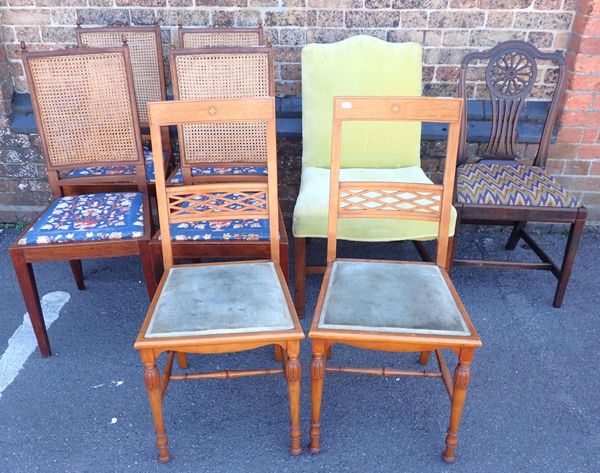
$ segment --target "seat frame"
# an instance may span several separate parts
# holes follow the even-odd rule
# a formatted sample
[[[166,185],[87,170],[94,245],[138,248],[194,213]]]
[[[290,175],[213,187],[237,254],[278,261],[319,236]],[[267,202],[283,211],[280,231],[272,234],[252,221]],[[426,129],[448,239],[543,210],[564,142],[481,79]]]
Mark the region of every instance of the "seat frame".
[[[312,408],[310,434],[310,452],[320,453],[322,391],[325,372],[352,373],[385,376],[415,376],[442,379],[451,401],[451,415],[443,457],[446,462],[454,462],[458,436],[458,429],[470,376],[470,365],[476,348],[481,347],[481,341],[445,269],[449,251],[449,231],[451,223],[451,203],[455,172],[460,121],[463,102],[459,99],[441,99],[425,97],[335,97],[334,102],[327,253],[328,264],[309,333],[312,342],[311,377]],[[439,221],[436,263],[410,263],[415,264],[434,264],[438,266],[463,318],[470,332],[468,336],[380,332],[365,330],[348,330],[319,327],[334,262],[343,260],[337,259],[337,222],[339,218],[398,218]],[[427,122],[442,122],[450,124],[444,174],[444,185],[379,182],[339,182],[342,123],[350,120],[370,121],[409,120]],[[328,367],[328,361],[334,344],[344,344],[365,349],[394,352],[421,352],[419,362],[426,366],[431,351],[435,352],[439,367],[438,371],[415,371],[381,368]],[[458,361],[453,380],[443,355],[441,349],[448,349],[457,355]],[[344,201],[344,192],[358,189],[364,201],[354,205],[350,199]],[[379,192],[379,197],[387,197],[393,192],[397,203],[370,201],[370,192]],[[418,199],[428,199],[434,207],[420,209]],[[342,261],[381,262],[380,260],[351,259]],[[386,209],[371,208],[368,204],[374,203],[380,207],[395,207]],[[401,197],[407,193],[413,193],[415,199]],[[400,261],[384,261],[391,264],[409,263]],[[438,203],[436,211],[434,204],[436,197]]]
[[[36,220],[21,232],[15,241],[8,249],[37,341],[41,356],[45,358],[51,356],[51,349],[41,306],[33,269],[33,263],[42,262],[68,260],[78,289],[83,290],[85,286],[81,259],[104,258],[136,255],[140,257],[148,292],[151,297],[156,287],[148,243],[153,231],[144,163],[133,84],[130,72],[131,64],[127,47],[97,49],[93,52],[104,53],[119,53],[123,54],[127,76],[129,94],[134,126],[135,139],[137,143],[138,162],[110,163],[136,165],[136,174],[119,176],[68,178],[61,177],[60,172],[69,167],[53,165],[49,157],[45,131],[42,123],[36,90],[30,73],[29,62],[30,58],[68,56],[91,53],[90,49],[72,49],[57,51],[31,52],[24,54],[23,60],[32,99],[33,108],[39,131],[42,151],[46,165],[51,193],[54,201],[62,196],[104,191],[116,192],[133,188],[143,196],[144,225],[144,237],[116,240],[109,240],[67,243],[33,244],[22,245],[16,244],[21,238],[49,208],[52,203],[40,214]]]
[[[170,381],[213,378],[226,379],[248,376],[284,374],[288,386],[290,402],[290,454],[297,455],[301,454],[300,401],[301,364],[299,359],[300,341],[304,338],[285,279],[280,267],[280,251],[278,221],[275,103],[274,97],[241,100],[189,101],[156,102],[149,105],[153,146],[160,150],[160,127],[189,123],[208,123],[221,120],[260,121],[267,123],[267,145],[269,180],[260,182],[216,183],[166,187],[163,169],[158,170],[156,183],[160,225],[165,238],[161,239],[163,262],[165,271],[134,346],[139,351],[144,368],[144,376],[156,429],[156,444],[159,450],[158,459],[161,463],[169,462],[170,458],[164,422],[162,401]],[[274,263],[278,278],[295,328],[287,330],[229,334],[150,338],[144,336],[171,268],[176,265],[174,247],[170,234],[173,206],[172,201],[184,196],[210,195],[210,192],[240,192],[245,190],[257,190],[266,192],[266,209],[256,208],[250,212],[223,209],[199,211],[196,215],[180,215],[178,221],[192,221],[222,219],[225,212],[230,218],[270,218],[270,262]],[[188,367],[186,353],[210,354],[240,352],[268,345],[274,345],[281,361],[281,368],[237,371],[228,370],[217,372],[172,374],[174,355],[178,353],[178,360],[181,370]],[[164,352],[168,352],[164,372],[160,373],[156,365],[157,359]],[[209,265],[238,264],[241,262],[205,263]]]
[[[553,302],[553,307],[560,308],[563,301],[575,260],[587,216],[587,210],[584,206],[574,207],[545,207],[498,205],[488,205],[461,203],[455,198],[455,206],[457,210],[457,233],[459,224],[496,225],[512,225],[512,231],[505,246],[506,250],[514,250],[521,238],[533,251],[542,262],[526,262],[471,259],[453,259],[453,265],[458,266],[543,270],[550,271],[558,280]],[[566,82],[566,63],[562,53],[543,53],[527,42],[513,40],[501,43],[486,51],[467,54],[461,62],[459,81],[459,97],[467,98],[467,74],[472,63],[476,61],[498,61],[501,55],[507,54],[521,57],[536,65],[538,60],[551,61],[558,67],[558,79],[533,165],[545,169],[549,146],[563,96]],[[502,94],[493,88],[492,77],[486,73],[486,84],[492,98],[494,123],[504,121],[506,126],[493,127],[482,163],[489,159],[508,163],[515,162],[517,157],[513,150],[516,140],[516,127],[521,110],[535,80],[535,72],[533,79],[511,94]],[[569,224],[570,229],[562,262],[560,268],[525,229],[528,222],[554,223]],[[467,117],[465,108],[462,121],[458,165],[463,164],[467,159]],[[518,104],[518,108],[512,108],[508,118],[499,116],[500,105],[513,101]]]

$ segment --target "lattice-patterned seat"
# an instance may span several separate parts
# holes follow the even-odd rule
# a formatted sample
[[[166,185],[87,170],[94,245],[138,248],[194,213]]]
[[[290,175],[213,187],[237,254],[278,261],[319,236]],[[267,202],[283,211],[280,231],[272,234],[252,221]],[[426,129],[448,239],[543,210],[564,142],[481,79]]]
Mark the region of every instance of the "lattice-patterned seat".
[[[66,243],[82,241],[113,240],[142,237],[144,233],[144,225],[143,198],[141,193],[103,193],[101,194],[88,194],[62,197],[54,201],[25,234],[18,240],[18,245],[44,244],[55,243]]]
[[[457,198],[460,203],[490,205],[531,206],[538,207],[579,207],[579,201],[573,196],[553,177],[549,175],[540,167],[514,164],[476,163],[460,165],[457,170]]]

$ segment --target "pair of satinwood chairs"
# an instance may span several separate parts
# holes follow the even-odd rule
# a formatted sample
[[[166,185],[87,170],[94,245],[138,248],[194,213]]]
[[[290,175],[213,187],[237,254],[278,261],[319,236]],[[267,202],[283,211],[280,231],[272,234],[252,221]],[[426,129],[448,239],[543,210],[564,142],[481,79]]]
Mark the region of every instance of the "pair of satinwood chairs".
[[[43,356],[51,354],[31,265],[34,261],[68,259],[79,288],[84,287],[80,259],[139,254],[153,301],[135,346],[140,350],[157,433],[160,461],[169,459],[162,412],[162,399],[170,380],[230,377],[283,373],[289,385],[292,453],[300,454],[299,395],[300,371],[299,342],[304,337],[287,289],[287,241],[277,201],[277,188],[272,51],[266,47],[172,50],[170,60],[176,102],[165,102],[164,78],[158,95],[142,100],[145,89],[136,82],[134,51],[145,29],[111,28],[104,31],[117,43],[126,33],[126,47],[108,47],[97,29],[78,28],[79,41],[94,48],[26,54],[24,60],[54,201],[35,223],[23,233],[9,250]],[[308,45],[303,52],[303,124],[304,146],[302,185],[294,216],[297,306],[303,311],[305,237],[327,236],[327,269],[310,333],[313,340],[311,451],[319,452],[321,391],[325,371],[441,377],[453,404],[444,458],[452,462],[473,352],[481,344],[448,277],[456,213],[451,205],[457,154],[466,141],[465,111],[460,100],[407,97],[420,95],[421,50],[417,44],[392,45],[367,37],[355,37],[335,45]],[[437,238],[438,243],[434,264],[338,260],[335,251],[336,239],[379,241]],[[426,365],[430,351],[435,351],[440,370],[431,372],[326,367],[330,347],[337,342],[384,351],[421,351],[420,362]],[[245,350],[274,344],[283,369],[172,374],[175,355],[182,369],[188,368],[185,353],[219,353]],[[443,185],[434,185],[419,168],[420,122],[446,122],[449,134]],[[523,97],[498,102],[504,114],[490,145],[510,156]],[[270,258],[264,261],[184,265],[181,260],[207,257]],[[524,81],[520,79],[498,86],[507,71],[498,70],[488,68],[489,82],[510,96]],[[516,73],[535,78],[533,66],[521,73],[521,57],[534,60],[537,52],[521,45],[520,53],[510,52]],[[160,231],[153,239],[148,186],[152,182],[159,210]],[[170,141],[169,127],[178,127],[180,165],[169,166]],[[518,205],[512,240],[532,240],[524,231],[525,205]],[[446,347],[460,358],[453,380],[441,352]],[[468,202],[461,201],[461,177],[466,173],[458,166],[457,206],[465,215]],[[573,223],[568,248],[577,247],[580,219]],[[143,150],[143,127],[149,126],[153,153]],[[153,27],[156,64],[161,68],[159,30]],[[497,61],[512,50],[496,49],[481,58]],[[168,352],[164,372],[160,374],[155,363],[161,352]],[[157,261],[161,256],[165,271],[156,289]],[[371,88],[365,90],[364,67],[373,71]],[[549,141],[554,117],[548,118],[542,135]],[[227,242],[227,227],[246,241]],[[497,164],[481,163],[478,172],[495,172]],[[570,271],[569,250],[559,276]],[[568,214],[569,206],[544,204]],[[302,229],[310,223],[312,204],[314,229]],[[474,208],[493,205],[475,201]],[[574,205],[576,216],[585,212]],[[357,98],[361,95],[389,98]]]

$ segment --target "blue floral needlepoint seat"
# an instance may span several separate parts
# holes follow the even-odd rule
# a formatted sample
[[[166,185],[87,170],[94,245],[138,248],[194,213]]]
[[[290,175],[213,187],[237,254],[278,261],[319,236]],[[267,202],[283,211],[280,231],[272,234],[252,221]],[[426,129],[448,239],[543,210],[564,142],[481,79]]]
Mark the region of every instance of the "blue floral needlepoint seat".
[[[470,204],[517,206],[552,207],[578,207],[579,203],[557,180],[538,167],[516,164],[479,163],[458,166],[456,177],[457,187],[457,198],[460,203]]]
[[[144,232],[143,197],[141,193],[127,193],[108,193],[88,194],[62,197],[54,201],[25,234],[19,239],[18,244],[23,245],[78,242],[85,241],[112,240],[143,237]]]
[[[192,167],[192,177],[205,176],[211,176],[222,175],[226,176],[235,175],[267,175],[267,166],[210,166],[204,167]],[[170,184],[183,184],[183,175],[180,167],[170,180]]]

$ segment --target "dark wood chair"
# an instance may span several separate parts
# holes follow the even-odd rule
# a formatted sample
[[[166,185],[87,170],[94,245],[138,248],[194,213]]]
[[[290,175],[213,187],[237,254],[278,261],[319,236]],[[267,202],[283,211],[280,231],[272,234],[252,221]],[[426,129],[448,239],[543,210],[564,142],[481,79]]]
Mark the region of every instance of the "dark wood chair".
[[[156,290],[148,244],[152,230],[145,169],[128,48],[118,48],[84,49],[25,53],[23,59],[53,200],[34,222],[21,233],[9,251],[42,356],[47,358],[51,351],[35,281],[32,262],[69,260],[78,289],[84,289],[84,283],[81,259],[140,255],[149,295]],[[135,174],[124,173],[107,175],[74,177],[68,173],[74,166],[110,166],[121,168],[134,167]],[[72,194],[75,188],[110,189],[109,193]],[[135,192],[117,192],[123,188],[135,188]],[[66,195],[66,188],[71,190],[71,195]]]
[[[507,41],[487,51],[468,54],[461,63],[459,90],[462,98],[467,96],[466,85],[468,72],[473,65],[485,64],[485,82],[491,98],[492,120],[489,142],[481,155],[467,159],[468,125],[465,112],[462,126],[456,182],[455,204],[463,224],[512,225],[513,229],[506,244],[506,250],[513,250],[520,239],[524,240],[542,262],[525,262],[454,259],[454,265],[464,266],[550,270],[558,279],[553,305],[558,308],[562,303],[583,231],[588,210],[555,179],[544,170],[551,138],[565,87],[565,58],[559,53],[543,53],[529,43],[518,41]],[[557,81],[543,129],[537,153],[531,164],[517,155],[515,149],[518,122],[526,100],[531,92],[537,77],[538,61],[551,61],[557,68]],[[559,267],[525,229],[527,222],[545,222],[570,224],[570,230],[562,263]]]
[[[266,129],[268,181],[201,184],[165,187],[165,173],[157,166],[156,186],[165,272],[135,343],[144,366],[144,375],[156,428],[156,442],[159,450],[158,461],[167,462],[170,458],[164,425],[162,401],[170,381],[214,378],[225,379],[246,376],[284,374],[289,386],[291,455],[301,454],[300,405],[300,378],[299,343],[304,337],[280,265],[278,219],[275,102],[273,97],[243,100],[179,101],[153,103],[149,105],[153,148],[160,149],[160,127],[198,123],[259,123]],[[253,218],[269,220],[269,260],[198,264],[176,264],[174,244],[170,234],[182,221],[191,223],[220,220],[224,218],[237,219]],[[179,353],[180,367],[187,367],[186,353],[208,354],[238,352],[267,345],[274,345],[281,354],[282,368],[242,371],[230,370],[218,372],[172,374],[175,353]],[[164,352],[168,353],[165,368],[161,376],[155,361]]]
[[[225,28],[217,27],[201,28],[184,28],[180,21],[178,29],[179,48],[186,48],[226,47],[228,46],[238,47],[265,46],[264,30],[261,23],[255,28]]]
[[[311,381],[312,407],[310,451],[317,454],[320,450],[322,392],[325,372],[334,372],[389,376],[414,376],[440,378],[444,383],[451,401],[450,421],[443,458],[448,462],[454,461],[461,415],[470,377],[470,365],[476,348],[481,347],[481,342],[445,269],[447,258],[451,225],[452,197],[461,116],[462,100],[454,99],[391,97],[335,97],[334,102],[327,249],[327,268],[309,334],[312,341]],[[393,182],[340,181],[342,125],[352,122],[375,122],[401,121],[440,122],[449,124],[448,140],[443,185]],[[437,253],[435,263],[354,259],[339,259],[336,255],[338,221],[345,218],[418,220],[438,222]],[[439,367],[438,371],[412,371],[382,368],[328,367],[327,355],[333,345],[339,343],[372,350],[396,352],[421,352],[420,363],[427,364],[430,351],[435,351]],[[453,351],[459,358],[453,381],[441,349]]]
[[[143,141],[149,141],[148,118],[147,103],[166,100],[166,90],[161,32],[158,22],[151,26],[82,27],[78,21],[76,30],[77,42],[80,47],[115,47],[127,45],[129,49],[140,125],[142,129],[142,137]],[[122,173],[121,169],[94,166],[72,170],[73,176],[94,175],[117,173]],[[147,178],[152,188],[154,180],[154,167],[150,145],[145,143],[144,154],[147,171]],[[169,130],[165,129],[163,133],[163,148],[165,152],[165,160],[164,165],[168,167],[172,153],[169,135]],[[135,170],[131,169],[127,171],[133,174]]]
[[[168,179],[168,185],[188,185],[203,182],[236,182],[272,179],[267,174],[267,141],[266,130],[262,124],[228,123],[215,123],[182,125],[178,126],[180,164]],[[226,99],[274,96],[273,61],[273,52],[271,48],[256,47],[252,48],[215,48],[171,50],[170,55],[175,100],[197,100]],[[269,253],[269,229],[254,219],[214,221],[210,223],[192,224],[182,223],[172,232],[174,259],[223,258],[245,258],[267,257]],[[284,223],[280,215],[279,226],[281,235],[280,242],[281,265],[287,280],[289,263],[289,245]],[[160,274],[161,246],[159,233],[152,239],[151,246],[156,271]]]

